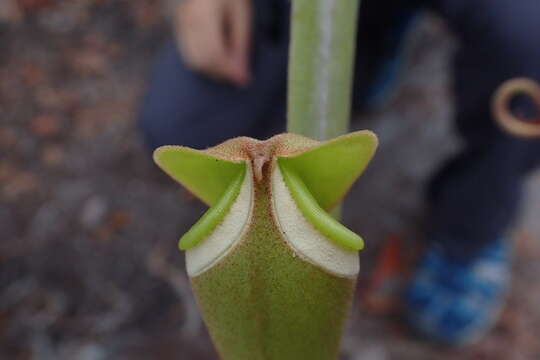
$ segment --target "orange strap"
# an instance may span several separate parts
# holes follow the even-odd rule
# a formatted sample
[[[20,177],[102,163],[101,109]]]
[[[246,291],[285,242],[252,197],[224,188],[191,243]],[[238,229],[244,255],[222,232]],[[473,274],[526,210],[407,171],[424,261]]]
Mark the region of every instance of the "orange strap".
[[[492,104],[492,112],[496,121],[501,128],[508,133],[515,136],[528,138],[535,137],[540,137],[540,117],[531,122],[525,121],[514,115],[510,109],[510,102],[512,98],[519,94],[523,94],[529,96],[533,100],[540,112],[540,85],[536,82],[527,78],[515,78],[505,82],[498,88],[493,97]]]

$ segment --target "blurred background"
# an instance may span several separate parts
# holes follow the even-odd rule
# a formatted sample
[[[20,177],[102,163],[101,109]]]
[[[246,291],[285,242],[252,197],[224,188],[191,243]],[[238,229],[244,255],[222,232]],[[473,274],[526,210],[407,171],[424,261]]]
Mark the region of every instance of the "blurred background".
[[[192,298],[184,270],[183,255],[176,248],[177,239],[202,213],[205,208],[157,170],[141,140],[134,119],[153,56],[170,34],[163,0],[0,0],[0,359],[18,360],[193,359],[217,359]],[[343,344],[343,360],[428,359],[540,359],[540,283],[536,280],[540,269],[540,173],[530,179],[523,216],[514,231],[517,247],[511,295],[503,316],[490,336],[475,346],[451,351],[431,346],[412,337],[390,306],[382,306],[370,294],[370,275],[381,246],[390,236],[412,242],[421,234],[424,210],[421,198],[422,186],[438,162],[459,147],[457,140],[448,137],[451,113],[447,69],[454,42],[440,20],[427,13],[415,28],[408,42],[406,66],[391,97],[377,108],[354,119],[354,128],[372,128],[381,138],[381,148],[371,167],[356,185],[346,202],[344,222],[367,239],[367,249],[362,255],[363,267],[352,315]],[[410,139],[414,134],[415,146],[410,146]]]

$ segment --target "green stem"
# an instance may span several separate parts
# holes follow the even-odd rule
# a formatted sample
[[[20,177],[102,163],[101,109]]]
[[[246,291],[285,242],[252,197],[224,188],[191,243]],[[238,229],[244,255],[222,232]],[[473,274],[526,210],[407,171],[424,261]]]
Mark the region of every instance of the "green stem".
[[[359,0],[293,0],[292,20],[292,30],[290,52],[288,94],[288,131],[320,140],[325,140],[346,133],[349,127],[353,70],[353,61]]]

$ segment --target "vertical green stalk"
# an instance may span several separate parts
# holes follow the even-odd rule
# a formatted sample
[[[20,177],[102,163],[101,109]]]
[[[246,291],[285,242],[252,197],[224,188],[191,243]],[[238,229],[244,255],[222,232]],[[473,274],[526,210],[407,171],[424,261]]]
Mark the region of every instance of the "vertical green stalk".
[[[359,0],[293,0],[292,20],[292,29],[290,51],[288,89],[288,131],[320,140],[325,140],[348,132],[351,102],[351,92],[353,73],[353,57],[354,53]]]

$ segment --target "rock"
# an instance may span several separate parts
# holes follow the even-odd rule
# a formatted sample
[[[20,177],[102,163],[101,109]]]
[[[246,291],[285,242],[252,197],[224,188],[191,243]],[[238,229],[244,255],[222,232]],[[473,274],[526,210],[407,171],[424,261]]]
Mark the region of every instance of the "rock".
[[[0,23],[17,24],[21,22],[23,17],[22,12],[16,0],[2,0],[0,3]]]
[[[36,135],[42,137],[51,137],[57,135],[61,131],[62,127],[62,121],[58,116],[50,114],[42,114],[34,117],[31,121],[30,127],[32,132]]]
[[[52,167],[57,167],[61,165],[64,161],[65,157],[65,151],[61,146],[57,145],[49,145],[44,148],[42,155],[42,160],[47,166]]]
[[[86,201],[83,205],[79,219],[82,226],[88,229],[93,229],[101,223],[108,209],[108,205],[104,198],[99,196],[93,196]]]
[[[59,360],[104,360],[108,358],[107,353],[104,347],[97,343],[86,343],[75,341],[64,344],[59,350],[56,358]]]
[[[27,11],[33,11],[45,8],[52,5],[57,1],[55,0],[18,0],[18,4],[24,9]]]
[[[11,163],[7,161],[2,161],[4,162],[0,162],[0,184],[7,184],[10,180],[11,178],[17,174],[17,170],[15,166]]]
[[[28,227],[28,237],[34,241],[39,242],[61,237],[65,233],[70,221],[67,217],[57,205],[53,203],[46,203],[40,207],[32,218]]]
[[[22,64],[21,69],[21,76],[25,83],[29,86],[33,87],[39,84],[44,82],[45,76],[43,69],[38,65],[34,63],[28,63]]]
[[[79,73],[83,75],[101,75],[105,73],[109,66],[109,62],[106,56],[102,53],[93,49],[83,49],[85,50],[78,51],[73,54],[72,61],[72,65],[75,70]]]
[[[3,186],[2,191],[2,195],[9,199],[13,200],[23,195],[26,195],[34,192],[38,189],[39,181],[33,173],[29,172],[20,172],[12,176],[8,182]]]
[[[6,242],[14,240],[17,234],[17,230],[16,226],[15,217],[12,210],[8,207],[0,204],[0,228],[2,233],[3,245],[7,245]]]
[[[17,141],[17,137],[16,133],[14,129],[9,127],[3,127],[1,128],[0,129],[0,148],[6,149],[10,149],[15,145]]]
[[[73,359],[77,360],[106,360],[106,352],[103,347],[97,344],[86,344],[81,347]]]
[[[49,86],[41,86],[35,89],[35,93],[36,101],[38,105],[44,108],[67,112],[76,107],[80,102],[80,95],[76,93],[70,92],[68,90],[62,89],[53,88]]]

